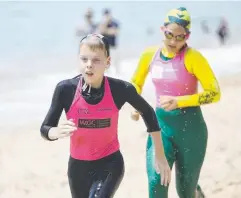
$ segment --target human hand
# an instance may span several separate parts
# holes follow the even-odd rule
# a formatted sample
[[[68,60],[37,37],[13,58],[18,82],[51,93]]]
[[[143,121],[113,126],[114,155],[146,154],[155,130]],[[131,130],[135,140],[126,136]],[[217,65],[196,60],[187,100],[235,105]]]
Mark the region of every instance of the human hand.
[[[156,156],[155,164],[155,168],[157,173],[160,174],[161,180],[161,185],[167,186],[170,183],[171,179],[171,170],[165,156],[164,155],[160,157]]]
[[[131,116],[132,120],[137,121],[138,121],[140,116],[139,112],[135,110],[136,111],[131,112]]]
[[[160,107],[167,111],[170,111],[176,109],[178,107],[177,102],[177,101],[176,97],[170,96],[160,96],[160,101],[159,99],[160,103]]]
[[[72,119],[68,120],[62,122],[64,123],[61,123],[58,127],[54,127],[50,129],[49,134],[48,134],[50,139],[56,139],[63,138],[71,136],[74,132],[75,131],[77,130],[77,126],[76,128],[75,124]]]

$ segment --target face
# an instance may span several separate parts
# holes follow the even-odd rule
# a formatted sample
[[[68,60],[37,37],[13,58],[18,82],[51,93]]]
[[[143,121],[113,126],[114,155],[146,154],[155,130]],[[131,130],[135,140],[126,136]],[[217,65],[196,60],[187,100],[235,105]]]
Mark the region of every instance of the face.
[[[82,44],[80,48],[80,60],[81,72],[84,78],[85,82],[89,84],[93,87],[98,87],[101,85],[105,71],[109,66],[110,64],[110,57],[107,57],[105,51],[100,49],[93,50],[92,51],[88,45]]]
[[[92,15],[90,14],[85,16],[87,20],[91,20],[92,19]]]
[[[102,17],[104,17],[104,21],[108,23],[112,21],[111,20],[112,18],[110,13],[106,14]]]
[[[176,53],[185,45],[189,35],[188,35],[183,27],[177,24],[175,24],[173,23],[161,28],[164,34],[164,39],[163,41],[166,48],[169,52]]]

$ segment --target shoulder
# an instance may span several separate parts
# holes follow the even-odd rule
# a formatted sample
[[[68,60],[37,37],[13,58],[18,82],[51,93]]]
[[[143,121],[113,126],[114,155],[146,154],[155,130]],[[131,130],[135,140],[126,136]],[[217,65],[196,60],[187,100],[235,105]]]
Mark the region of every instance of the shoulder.
[[[145,48],[142,53],[142,55],[149,56],[147,55],[152,55],[153,56],[157,51],[160,47],[158,46],[150,46],[146,48]]]
[[[200,51],[196,49],[192,48],[188,48],[186,51],[185,55],[185,59],[188,58],[201,59],[199,58],[203,59],[204,57]]]
[[[190,73],[196,73],[194,72],[200,69],[206,68],[210,68],[210,66],[207,59],[203,56],[201,52],[197,50],[192,48],[188,48],[185,54],[185,55],[184,59],[185,65],[187,69]]]
[[[124,95],[124,92],[132,90],[132,89],[135,90],[135,88],[131,83],[124,80],[119,79],[110,77],[107,77],[108,81],[110,86],[113,91],[117,91],[121,93],[123,91],[124,91],[123,93]]]
[[[116,19],[112,21],[111,24],[112,27],[118,27],[119,25],[119,23]]]
[[[74,77],[73,78],[67,79],[65,79],[57,83],[56,88],[58,90],[64,91],[72,88],[76,88],[77,85],[79,81],[80,77],[80,75]]]
[[[207,60],[202,54],[201,52],[193,48],[188,48],[185,53],[185,55],[184,59],[186,67],[190,69],[194,67],[199,66],[205,64],[207,64],[208,61]]]
[[[143,69],[146,70],[149,66],[149,65],[151,62],[155,54],[159,48],[158,46],[149,46],[151,47],[147,47],[141,54],[139,58],[139,60],[138,67]]]

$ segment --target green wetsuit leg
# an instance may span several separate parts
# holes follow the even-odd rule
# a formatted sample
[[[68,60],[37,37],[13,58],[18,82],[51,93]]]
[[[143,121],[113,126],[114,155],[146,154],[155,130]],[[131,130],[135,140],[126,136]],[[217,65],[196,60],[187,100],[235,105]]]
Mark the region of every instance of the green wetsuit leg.
[[[149,198],[166,198],[168,193],[168,187],[162,186],[160,183],[160,174],[157,174],[155,168],[154,149],[152,140],[151,136],[148,136],[147,143],[147,151],[146,156],[147,156],[146,161],[148,180],[149,194]],[[175,160],[174,155],[174,149],[172,145],[172,143],[168,136],[167,136],[164,134],[162,134],[162,139],[166,156],[170,167],[171,169]]]
[[[177,110],[170,112],[166,112],[159,108],[156,111],[159,123],[162,130],[162,138],[167,159],[171,167],[175,161],[176,171],[176,185],[178,194],[180,198],[194,198],[196,189],[201,189],[197,185],[201,168],[205,155],[206,148],[207,142],[207,130],[205,122],[202,115],[201,109],[198,107],[194,107],[190,108],[186,108],[182,110]],[[153,149],[151,137],[148,137],[147,146],[147,169],[149,185],[149,198],[168,198],[168,188],[160,185],[160,176],[156,174],[153,165]]]

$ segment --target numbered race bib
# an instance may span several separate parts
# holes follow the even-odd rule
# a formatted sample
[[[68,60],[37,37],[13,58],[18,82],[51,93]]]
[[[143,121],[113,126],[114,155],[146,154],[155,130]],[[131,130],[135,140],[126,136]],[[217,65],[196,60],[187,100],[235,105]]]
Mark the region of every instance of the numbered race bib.
[[[177,79],[177,73],[176,75],[177,69],[172,68],[172,65],[165,65],[165,66],[164,68],[162,64],[155,64],[157,63],[153,64],[152,68],[151,73],[152,78],[156,79],[160,79],[175,80]]]
[[[157,78],[155,79],[162,78],[163,78],[163,67],[160,65],[154,64],[152,67],[151,74],[152,78]]]

